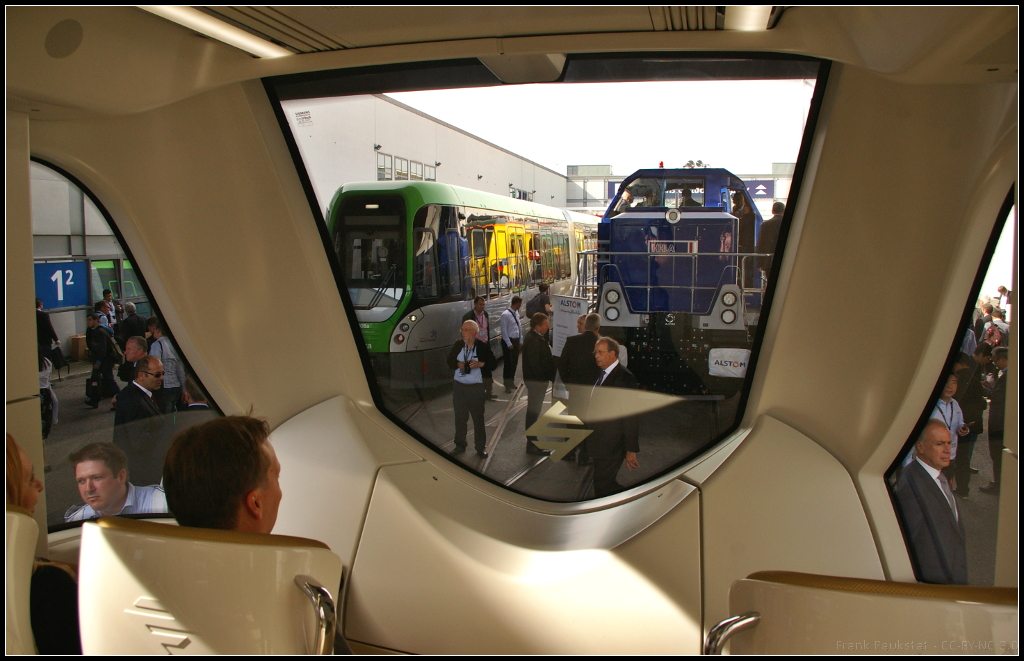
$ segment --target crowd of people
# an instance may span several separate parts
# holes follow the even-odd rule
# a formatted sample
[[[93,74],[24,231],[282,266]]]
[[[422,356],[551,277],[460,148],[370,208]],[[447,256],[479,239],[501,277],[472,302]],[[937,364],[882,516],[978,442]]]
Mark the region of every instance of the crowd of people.
[[[529,330],[524,333],[520,312],[524,300],[518,295],[511,297],[508,308],[500,314],[504,390],[509,394],[516,388],[515,377],[521,358],[523,383],[527,394],[524,452],[530,455],[549,455],[551,450],[539,447],[532,429],[540,417],[547,391],[558,374],[566,386],[569,412],[587,421],[590,402],[599,388],[637,389],[637,380],[619,360],[621,349],[616,340],[600,335],[601,317],[596,312],[578,318],[577,335],[567,338],[560,357],[553,356],[551,348],[551,304],[546,283],[525,307]],[[489,456],[484,415],[485,400],[494,399],[492,374],[497,368],[497,359],[490,347],[491,323],[483,297],[477,297],[472,308],[463,318],[459,338],[447,353],[447,364],[453,372],[454,448],[450,454],[457,456],[466,453],[469,418],[473,420],[475,452],[484,460]],[[609,496],[625,489],[615,478],[624,462],[628,469],[639,467],[639,420],[635,415],[612,420],[592,421],[586,425],[593,432],[566,456],[580,465],[593,465],[595,497]]]
[[[896,487],[897,500],[911,549],[917,563],[920,579],[926,582],[949,584],[968,584],[966,533],[957,497],[965,499],[969,496],[972,474],[978,472],[971,464],[977,440],[987,429],[989,454],[992,460],[993,480],[978,491],[999,496],[1003,448],[1010,326],[1004,321],[1009,316],[1005,308],[996,307],[1008,300],[1008,291],[1000,286],[998,297],[981,299],[975,311],[974,321],[965,331],[955,369],[946,375],[943,389],[920,436],[903,461]],[[987,426],[984,421],[986,408],[988,412]]]

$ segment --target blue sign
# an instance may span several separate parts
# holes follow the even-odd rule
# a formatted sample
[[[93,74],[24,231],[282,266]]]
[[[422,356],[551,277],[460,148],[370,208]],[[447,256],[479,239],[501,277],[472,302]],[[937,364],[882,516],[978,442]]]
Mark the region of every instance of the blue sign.
[[[753,200],[762,199],[774,199],[774,195],[775,179],[769,179],[767,180],[746,180],[745,182],[749,194]]]
[[[82,261],[34,263],[35,275],[35,287],[36,297],[42,300],[44,309],[84,306],[88,304],[87,263]]]

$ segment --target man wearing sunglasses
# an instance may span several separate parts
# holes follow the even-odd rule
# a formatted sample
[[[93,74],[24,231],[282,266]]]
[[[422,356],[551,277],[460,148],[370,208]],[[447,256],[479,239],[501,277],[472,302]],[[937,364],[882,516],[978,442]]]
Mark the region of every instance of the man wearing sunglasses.
[[[135,379],[119,393],[115,415],[113,442],[128,456],[128,472],[137,484],[157,484],[161,481],[163,460],[171,434],[170,424],[166,425],[155,398],[163,383],[164,371],[162,362],[156,356],[144,356],[137,361]]]

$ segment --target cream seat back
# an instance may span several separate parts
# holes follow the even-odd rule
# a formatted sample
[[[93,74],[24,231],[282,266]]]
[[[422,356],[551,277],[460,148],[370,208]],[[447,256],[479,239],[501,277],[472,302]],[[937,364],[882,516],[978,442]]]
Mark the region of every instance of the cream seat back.
[[[335,620],[334,608],[342,574],[342,562],[324,543],[304,538],[191,528],[107,516],[83,525],[79,573],[79,613],[84,654],[296,654],[333,652]]]
[[[38,524],[27,511],[19,507],[8,505],[6,511],[6,565],[5,569],[6,601],[6,655],[33,654],[37,652],[31,627],[30,616],[30,602],[31,580],[35,550],[38,536]]]

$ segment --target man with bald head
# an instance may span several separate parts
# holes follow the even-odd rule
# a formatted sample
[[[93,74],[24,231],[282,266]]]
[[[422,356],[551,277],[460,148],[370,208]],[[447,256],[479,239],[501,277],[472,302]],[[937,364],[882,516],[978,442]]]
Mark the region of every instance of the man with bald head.
[[[455,447],[451,454],[460,455],[466,451],[467,422],[469,417],[473,418],[476,452],[482,458],[486,458],[486,434],[484,420],[485,380],[484,371],[490,372],[496,368],[496,360],[487,341],[479,339],[478,335],[480,328],[475,320],[465,320],[460,328],[461,338],[454,344],[447,357],[448,366],[454,371],[453,402],[455,417]]]
[[[948,584],[968,584],[965,529],[960,512],[946,476],[941,472],[951,463],[952,439],[946,423],[940,419],[930,418],[914,447],[914,460],[904,468],[897,484],[897,498],[911,552],[916,562],[919,578],[922,582]]]

